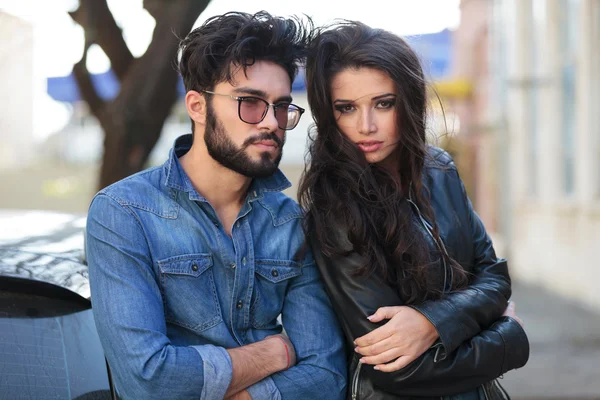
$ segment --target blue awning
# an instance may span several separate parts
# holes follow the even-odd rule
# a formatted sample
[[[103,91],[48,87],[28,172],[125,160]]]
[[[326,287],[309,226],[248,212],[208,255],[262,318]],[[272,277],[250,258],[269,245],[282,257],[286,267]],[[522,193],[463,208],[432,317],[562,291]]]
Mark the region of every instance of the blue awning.
[[[428,78],[435,81],[449,78],[451,73],[452,39],[452,33],[448,28],[439,32],[430,34],[406,36],[407,41],[420,57],[425,74]]]
[[[406,39],[420,56],[426,76],[434,81],[449,78],[451,62],[451,40],[452,32],[446,29],[437,33],[407,36]],[[51,77],[47,79],[48,94],[57,101],[72,103],[79,101],[81,98],[74,75],[70,75],[61,77]],[[92,81],[100,97],[106,100],[112,100],[118,93],[120,84],[113,72],[110,70],[104,73],[92,75]],[[292,85],[292,91],[305,91],[304,73],[300,72]],[[186,91],[180,78],[178,84],[179,95],[183,97]]]

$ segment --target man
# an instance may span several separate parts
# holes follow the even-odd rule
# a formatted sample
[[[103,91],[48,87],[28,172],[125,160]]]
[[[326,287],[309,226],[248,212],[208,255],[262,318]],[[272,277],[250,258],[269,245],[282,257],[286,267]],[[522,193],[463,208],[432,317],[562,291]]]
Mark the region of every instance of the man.
[[[121,398],[281,399],[344,398],[346,367],[342,336],[301,229],[302,214],[297,204],[280,192],[291,185],[278,169],[286,131],[295,128],[303,110],[291,103],[291,85],[310,33],[299,21],[275,17],[263,12],[254,15],[231,13],[212,18],[191,33],[181,42],[179,67],[186,89],[185,105],[192,122],[193,134],[178,138],[165,165],[140,172],[99,192],[90,206],[87,229],[87,246],[93,307],[98,331]],[[289,340],[282,334],[277,318],[280,314]]]

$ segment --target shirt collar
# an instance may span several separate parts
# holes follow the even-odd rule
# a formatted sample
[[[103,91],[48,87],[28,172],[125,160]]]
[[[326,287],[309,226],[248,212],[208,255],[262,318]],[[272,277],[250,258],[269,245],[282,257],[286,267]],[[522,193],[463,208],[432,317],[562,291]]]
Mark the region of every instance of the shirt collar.
[[[170,151],[168,159],[163,166],[165,173],[166,179],[165,183],[167,187],[180,191],[188,193],[191,200],[207,201],[195,190],[189,178],[180,163],[179,158],[188,152],[192,146],[193,138],[192,134],[187,134],[181,136],[176,139]],[[280,192],[292,186],[291,183],[278,168],[275,173],[269,177],[265,178],[255,178],[251,184],[248,191],[248,196],[250,201],[262,198],[265,192]]]

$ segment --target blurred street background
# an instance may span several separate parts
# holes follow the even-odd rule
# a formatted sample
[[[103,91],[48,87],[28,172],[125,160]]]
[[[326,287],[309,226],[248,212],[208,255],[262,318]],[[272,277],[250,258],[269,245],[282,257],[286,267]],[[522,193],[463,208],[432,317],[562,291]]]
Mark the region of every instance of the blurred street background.
[[[432,143],[447,149],[454,157],[471,199],[493,238],[498,254],[508,259],[514,283],[514,299],[532,344],[529,365],[506,374],[501,382],[514,399],[600,399],[600,255],[600,141],[600,0],[410,0],[330,3],[314,0],[295,2],[225,0],[172,2],[165,0],[0,0],[0,209],[42,209],[84,214],[97,189],[147,167],[162,164],[175,138],[191,130],[182,100],[183,88],[172,67],[177,40],[211,16],[230,11],[254,12],[263,9],[278,15],[308,15],[319,25],[338,18],[355,19],[405,36],[419,54],[431,83],[431,111],[429,131]],[[286,192],[294,198],[303,166],[308,127],[312,124],[302,73],[293,84],[294,102],[307,109],[299,126],[288,134],[281,168],[294,185]]]

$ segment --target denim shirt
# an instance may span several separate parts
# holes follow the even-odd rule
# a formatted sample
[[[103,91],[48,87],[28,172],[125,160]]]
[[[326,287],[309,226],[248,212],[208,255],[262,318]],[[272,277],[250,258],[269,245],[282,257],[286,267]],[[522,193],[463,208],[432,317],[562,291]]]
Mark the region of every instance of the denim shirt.
[[[96,324],[118,392],[124,398],[143,399],[219,399],[224,397],[232,378],[231,360],[226,350],[259,341],[282,330],[278,315],[297,352],[297,363],[293,368],[272,375],[248,388],[253,399],[296,399],[321,398],[325,392],[328,399],[344,398],[346,387],[346,362],[343,347],[343,337],[311,254],[306,245],[301,225],[302,214],[297,203],[282,193],[290,184],[280,171],[265,179],[254,179],[238,216],[228,237],[211,205],[193,187],[178,160],[191,147],[191,134],[178,138],[166,164],[133,175],[102,190],[93,199],[88,216],[86,245],[93,307]]]

